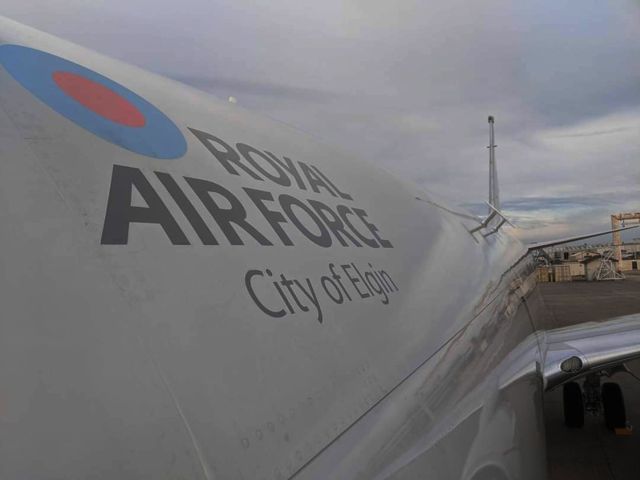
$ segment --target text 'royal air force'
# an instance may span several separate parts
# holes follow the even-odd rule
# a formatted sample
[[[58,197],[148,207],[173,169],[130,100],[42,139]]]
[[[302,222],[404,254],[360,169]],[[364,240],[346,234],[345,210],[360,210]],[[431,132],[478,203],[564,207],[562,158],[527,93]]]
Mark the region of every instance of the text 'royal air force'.
[[[218,245],[226,241],[231,245],[243,245],[249,236],[259,245],[268,246],[277,244],[292,246],[291,230],[298,230],[310,243],[327,248],[337,243],[346,247],[393,248],[392,242],[384,238],[365,210],[353,205],[354,197],[343,191],[315,165],[286,157],[280,158],[269,151],[262,151],[245,143],[237,143],[235,147],[209,133],[194,129],[189,129],[219,163],[228,174],[245,177],[257,183],[268,182],[300,192],[329,196],[341,202],[332,207],[316,198],[300,197],[285,193],[275,195],[268,190],[246,187],[241,192],[233,192],[220,184],[209,179],[184,177],[185,182],[214,220],[225,240],[214,234],[176,179],[169,173],[157,171],[153,173],[186,219],[203,245]],[[146,174],[139,168],[114,165],[101,242],[105,245],[122,245],[128,243],[130,225],[136,223],[155,224],[160,225],[173,245],[189,245],[193,243],[180,226],[174,215],[153,186]],[[259,229],[254,220],[257,213],[270,225],[270,230]],[[147,206],[136,206],[131,203],[134,187]]]

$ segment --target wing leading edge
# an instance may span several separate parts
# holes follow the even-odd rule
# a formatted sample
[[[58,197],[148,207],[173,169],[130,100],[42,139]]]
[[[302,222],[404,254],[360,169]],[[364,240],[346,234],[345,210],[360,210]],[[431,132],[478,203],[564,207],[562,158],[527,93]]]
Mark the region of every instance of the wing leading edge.
[[[542,359],[543,378],[545,390],[552,389],[572,379],[605,370],[610,370],[620,366],[629,361],[640,357],[640,313],[600,322],[589,322],[568,327],[540,332],[538,336]]]
[[[624,227],[617,229],[601,231],[592,233],[552,240],[526,245],[529,252],[540,249],[586,239],[593,238],[595,237],[640,227],[640,225],[634,225],[632,226]]]

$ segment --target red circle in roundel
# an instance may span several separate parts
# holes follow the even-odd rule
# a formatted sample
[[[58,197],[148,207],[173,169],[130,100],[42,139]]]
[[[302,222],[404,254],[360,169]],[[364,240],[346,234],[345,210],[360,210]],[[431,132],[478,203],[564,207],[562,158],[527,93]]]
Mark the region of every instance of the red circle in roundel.
[[[115,92],[101,84],[75,73],[60,71],[56,71],[52,75],[54,81],[61,90],[85,107],[97,114],[113,122],[130,127],[144,127],[146,122],[144,115],[130,102]]]

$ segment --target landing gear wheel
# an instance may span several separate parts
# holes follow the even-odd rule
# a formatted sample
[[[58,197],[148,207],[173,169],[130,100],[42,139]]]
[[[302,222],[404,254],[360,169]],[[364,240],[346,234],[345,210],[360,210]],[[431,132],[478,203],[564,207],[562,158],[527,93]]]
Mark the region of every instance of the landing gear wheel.
[[[582,428],[584,424],[584,408],[582,392],[578,383],[574,382],[569,382],[563,385],[563,401],[565,425],[570,428]]]
[[[601,394],[605,421],[607,428],[613,430],[617,428],[626,428],[626,414],[623,396],[619,385],[615,383],[610,382],[602,384],[602,390]]]

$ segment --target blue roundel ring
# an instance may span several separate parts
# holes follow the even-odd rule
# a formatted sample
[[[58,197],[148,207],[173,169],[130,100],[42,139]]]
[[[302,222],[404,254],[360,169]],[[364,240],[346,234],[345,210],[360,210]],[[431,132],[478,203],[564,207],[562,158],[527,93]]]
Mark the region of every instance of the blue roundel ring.
[[[186,153],[187,145],[184,136],[175,124],[157,108],[135,93],[108,78],[82,66],[46,52],[22,46],[5,44],[0,46],[0,63],[16,81],[36,97],[58,113],[90,132],[107,141],[139,154],[160,159],[173,159],[181,157]],[[64,91],[54,80],[54,74],[62,72],[86,82],[107,89],[126,104],[133,106],[144,118],[143,126],[130,126],[109,119],[84,105]]]

